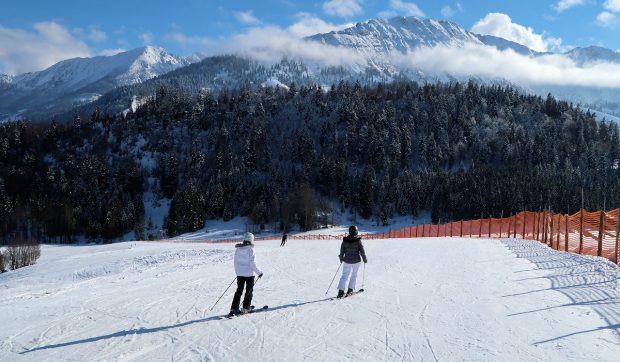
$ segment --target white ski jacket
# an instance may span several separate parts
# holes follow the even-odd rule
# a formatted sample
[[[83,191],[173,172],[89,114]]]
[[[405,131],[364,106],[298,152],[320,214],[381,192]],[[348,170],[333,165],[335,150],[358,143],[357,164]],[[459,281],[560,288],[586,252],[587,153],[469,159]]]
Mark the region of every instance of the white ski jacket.
[[[236,247],[234,259],[235,273],[236,271],[237,276],[248,277],[253,277],[255,272],[258,275],[263,274],[256,264],[256,259],[254,251],[252,245],[246,244],[237,244]]]

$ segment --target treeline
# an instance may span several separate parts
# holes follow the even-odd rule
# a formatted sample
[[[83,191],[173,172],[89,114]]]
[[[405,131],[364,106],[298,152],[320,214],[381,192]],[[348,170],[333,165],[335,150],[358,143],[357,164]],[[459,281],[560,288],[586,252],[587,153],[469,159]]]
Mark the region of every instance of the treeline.
[[[562,101],[523,94],[508,86],[482,86],[473,82],[421,86],[414,82],[400,82],[372,87],[343,82],[326,90],[317,86],[290,86],[290,90],[276,89],[222,91],[216,95],[205,91],[192,96],[175,88],[162,87],[134,113],[112,116],[95,111],[89,119],[75,119],[72,123],[37,126],[24,122],[0,125],[0,224],[1,235],[31,232],[41,240],[47,236],[64,240],[78,234],[109,240],[132,230],[143,237],[145,220],[142,193],[147,190],[173,200],[165,223],[169,236],[202,228],[207,217],[229,219],[237,215],[249,216],[256,224],[274,223],[286,230],[296,224],[306,230],[326,221],[331,209],[349,209],[363,217],[385,222],[393,215],[415,215],[424,209],[432,211],[433,222],[504,215],[526,209],[549,208],[556,211],[575,212],[583,202],[587,208],[620,207],[618,160],[620,156],[620,137],[616,124],[596,121],[594,115]]]

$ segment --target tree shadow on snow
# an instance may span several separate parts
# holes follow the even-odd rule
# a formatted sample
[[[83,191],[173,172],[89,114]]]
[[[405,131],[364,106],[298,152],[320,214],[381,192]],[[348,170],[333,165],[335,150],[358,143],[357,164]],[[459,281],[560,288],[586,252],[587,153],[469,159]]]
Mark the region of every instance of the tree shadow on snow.
[[[65,347],[93,342],[132,335],[137,335],[153,333],[164,331],[171,329],[183,327],[194,324],[219,320],[227,319],[225,316],[220,315],[214,316],[167,326],[148,328],[142,328],[126,330],[121,331],[99,336],[61,343],[46,345],[22,351],[20,354],[25,354],[37,351]],[[334,298],[325,298],[311,301],[287,304],[266,309],[258,309],[253,314],[269,312],[290,308],[294,308],[306,305],[327,301]]]
[[[549,289],[539,289],[521,293],[510,294],[502,297],[514,297],[527,294],[552,290],[559,292],[566,296],[570,301],[569,303],[510,314],[509,316],[514,316],[540,312],[553,309],[580,306],[587,306],[601,317],[606,324],[592,329],[578,331],[548,339],[535,342],[534,345],[546,343],[581,334],[606,330],[613,330],[620,341],[620,293],[618,288],[619,272],[617,267],[612,263],[576,254],[558,252],[538,242],[525,243],[521,241],[507,239],[502,242],[519,258],[523,258],[530,261],[537,267],[533,270],[544,270],[550,274],[541,277],[523,278],[514,281],[523,281],[539,279],[547,279],[551,284]]]

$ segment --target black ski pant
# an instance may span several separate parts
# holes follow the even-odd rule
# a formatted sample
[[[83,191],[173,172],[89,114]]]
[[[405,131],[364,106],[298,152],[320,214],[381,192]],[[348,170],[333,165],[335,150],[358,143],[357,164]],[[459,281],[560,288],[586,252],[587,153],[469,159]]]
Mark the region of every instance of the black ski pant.
[[[248,277],[237,276],[237,289],[234,295],[233,300],[231,307],[231,310],[235,310],[239,309],[240,302],[243,291],[245,285],[245,294],[243,302],[243,309],[250,309],[253,293],[254,281],[254,276]]]
[[[282,239],[281,244],[280,246],[284,246],[287,240],[288,239]]]

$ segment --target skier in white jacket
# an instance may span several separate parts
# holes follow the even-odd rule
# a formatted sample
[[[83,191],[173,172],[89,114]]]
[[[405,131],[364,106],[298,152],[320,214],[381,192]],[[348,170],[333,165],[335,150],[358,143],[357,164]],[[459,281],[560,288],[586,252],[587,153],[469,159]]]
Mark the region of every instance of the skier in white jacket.
[[[250,312],[253,293],[254,281],[254,273],[258,274],[258,278],[262,277],[263,273],[256,264],[256,259],[253,247],[254,235],[249,232],[245,232],[243,243],[235,245],[236,249],[234,259],[234,265],[237,276],[237,289],[234,295],[229,316],[237,314],[243,314]],[[239,308],[241,296],[245,287],[245,294],[241,311]]]

